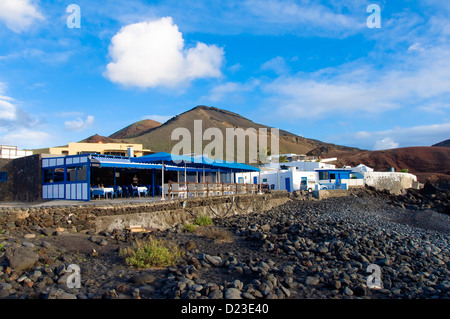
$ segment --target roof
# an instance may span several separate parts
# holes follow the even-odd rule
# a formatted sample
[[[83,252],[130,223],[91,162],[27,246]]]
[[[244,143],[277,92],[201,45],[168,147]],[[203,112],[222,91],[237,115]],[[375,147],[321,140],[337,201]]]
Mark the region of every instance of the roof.
[[[130,158],[132,162],[147,163],[169,164],[174,166],[183,167],[183,170],[185,165],[191,168],[203,169],[206,168],[211,170],[209,171],[230,171],[237,172],[260,171],[259,168],[250,165],[228,161],[218,160],[219,159],[214,160],[209,158],[205,156],[195,157],[187,155],[180,155],[172,154],[164,152],[157,153],[134,158]]]
[[[119,156],[115,156],[92,154],[91,157],[91,163],[98,166],[103,168],[107,167],[112,168],[118,168],[141,169],[155,169],[162,170],[162,164],[160,164],[136,161],[137,158],[123,157]],[[168,171],[183,171],[186,169],[187,172],[203,172],[203,168],[188,167],[171,165],[164,165],[164,169]],[[210,169],[205,169],[205,172],[210,172]]]

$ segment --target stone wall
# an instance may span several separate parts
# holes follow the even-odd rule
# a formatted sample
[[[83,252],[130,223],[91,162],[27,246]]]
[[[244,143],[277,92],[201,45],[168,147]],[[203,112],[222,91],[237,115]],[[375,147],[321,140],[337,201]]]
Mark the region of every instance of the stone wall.
[[[9,175],[6,182],[0,182],[0,201],[12,201],[14,200],[13,191],[13,180],[11,179],[11,175],[13,171],[12,166],[12,160],[4,159],[0,159],[0,172],[5,172]]]
[[[6,171],[8,174],[8,179],[6,183],[0,183],[0,201],[11,201],[28,202],[40,200],[42,196],[42,186],[41,159],[39,154],[11,160],[0,160],[0,171]]]
[[[323,190],[315,191],[313,192],[314,196],[315,197],[320,200],[328,198],[339,197],[349,196],[349,194],[350,194],[348,190],[334,189],[336,190]]]
[[[249,214],[255,212],[261,212],[282,204],[288,201],[290,195],[285,191],[274,191],[268,194],[227,196],[192,199],[130,204],[92,205],[86,204],[76,205],[41,207],[19,207],[15,208],[7,207],[0,208],[0,229],[20,227],[35,230],[41,228],[57,228],[61,227],[75,231],[95,230],[97,232],[104,230],[110,230],[132,226],[139,226],[152,228],[165,229],[172,226],[193,221],[197,215],[202,214],[212,217],[225,217],[237,214]]]

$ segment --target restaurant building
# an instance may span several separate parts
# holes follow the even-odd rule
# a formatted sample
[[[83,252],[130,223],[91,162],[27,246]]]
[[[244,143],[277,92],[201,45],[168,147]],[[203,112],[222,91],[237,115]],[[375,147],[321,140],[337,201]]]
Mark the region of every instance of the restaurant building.
[[[123,191],[131,186],[141,186],[146,189],[145,196],[155,196],[162,195],[163,199],[169,181],[176,182],[180,181],[198,183],[215,183],[222,182],[235,183],[235,173],[244,172],[259,171],[258,167],[232,162],[223,162],[202,157],[198,158],[174,155],[163,152],[139,157],[120,156],[97,154],[82,154],[42,158],[42,199],[60,199],[86,201],[90,201],[93,195],[93,189],[103,190],[103,194],[99,191],[98,195],[107,195],[104,190],[111,190],[111,197],[115,196],[118,188]]]

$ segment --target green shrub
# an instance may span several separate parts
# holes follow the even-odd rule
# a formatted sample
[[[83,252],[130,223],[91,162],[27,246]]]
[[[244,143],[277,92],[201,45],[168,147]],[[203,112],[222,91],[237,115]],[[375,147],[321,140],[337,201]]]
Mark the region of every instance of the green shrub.
[[[403,173],[407,173],[410,171],[407,169],[401,169],[400,172]]]
[[[183,227],[183,231],[188,232],[195,232],[197,230],[197,226],[192,224],[191,224],[187,223],[189,224],[184,224]]]
[[[158,267],[173,266],[183,254],[182,250],[179,247],[168,242],[150,237],[146,240],[137,240],[131,247],[125,248],[120,250],[119,255],[124,258],[127,265],[143,269],[153,267]]]
[[[213,222],[211,218],[205,215],[198,215],[194,221],[194,224],[200,226],[209,226],[213,225]]]

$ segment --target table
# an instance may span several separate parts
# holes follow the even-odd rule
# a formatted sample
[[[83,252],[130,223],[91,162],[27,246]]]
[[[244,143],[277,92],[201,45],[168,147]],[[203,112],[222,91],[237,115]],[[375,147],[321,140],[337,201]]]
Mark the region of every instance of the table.
[[[111,198],[115,197],[114,196],[114,188],[110,188],[108,187],[104,188],[100,188],[96,187],[98,188],[93,188],[91,189],[92,197],[96,196],[104,196],[106,200],[107,194],[111,194]]]
[[[148,194],[148,190],[147,187],[143,186],[139,186],[137,187],[133,187],[133,191],[137,192],[139,197],[140,197],[140,194],[143,193],[146,195]]]

